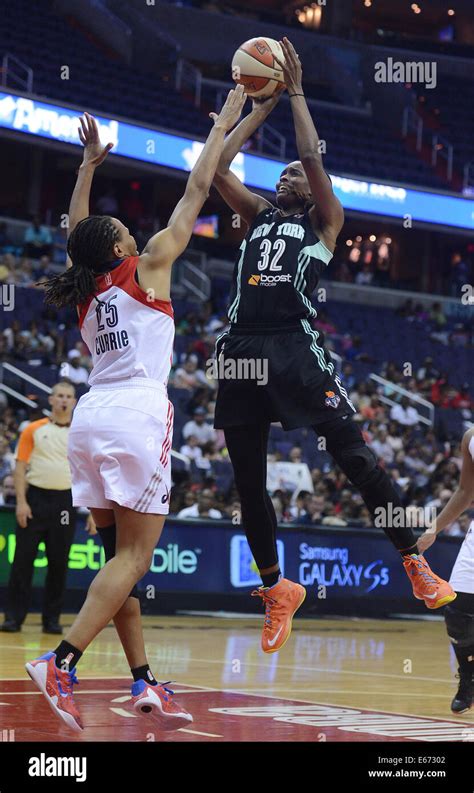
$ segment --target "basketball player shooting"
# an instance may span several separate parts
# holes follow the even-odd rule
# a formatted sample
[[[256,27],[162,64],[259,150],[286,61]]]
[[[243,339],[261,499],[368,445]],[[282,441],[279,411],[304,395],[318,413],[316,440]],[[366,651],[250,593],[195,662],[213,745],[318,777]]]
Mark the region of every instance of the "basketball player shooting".
[[[117,218],[89,215],[89,196],[95,169],[106,158],[111,146],[102,147],[95,119],[86,113],[79,132],[85,150],[72,197],[69,211],[68,270],[48,282],[45,301],[55,305],[76,307],[83,340],[91,352],[93,367],[89,380],[90,391],[81,398],[74,413],[69,440],[69,458],[74,506],[89,506],[105,547],[106,563],[93,580],[84,604],[59,647],[26,664],[26,669],[57,717],[70,729],[81,732],[83,724],[73,696],[76,667],[83,653],[102,629],[113,619],[133,675],[132,704],[137,714],[153,717],[161,729],[172,730],[188,725],[193,718],[172,699],[173,692],[155,680],[146,658],[136,583],[147,573],[168,512],[171,481],[169,454],[172,440],[173,408],[168,399],[166,387],[171,366],[174,326],[170,294],[172,264],[188,245],[198,213],[205,202],[224,143],[225,135],[239,119],[244,102],[243,89],[239,86],[229,94],[220,114],[211,114],[214,125],[187,182],[185,193],[175,208],[167,227],[151,238],[140,256],[129,230]]]
[[[308,426],[326,439],[326,448],[354,486],[358,488],[373,518],[391,514],[388,507],[403,507],[390,479],[366,444],[359,428],[352,420],[354,408],[336,372],[321,335],[309,323],[318,315],[309,298],[332,257],[345,216],[322,164],[319,138],[304,96],[301,63],[291,43],[286,38],[281,41],[285,62],[277,61],[282,69],[292,111],[299,159],[283,168],[276,186],[275,205],[247,189],[230,170],[231,163],[249,137],[259,128],[278,101],[279,96],[253,103],[253,108],[227,138],[214,181],[225,201],[249,226],[236,263],[228,313],[231,328],[218,338],[215,351],[220,363],[232,358],[237,363],[225,371],[244,371],[238,360],[262,360],[268,362],[268,382],[264,386],[251,379],[220,379],[215,415],[215,428],[223,428],[241,502],[243,526],[263,583],[253,594],[260,597],[266,607],[261,649],[269,653],[279,650],[289,638],[293,615],[305,598],[304,587],[281,577],[276,544],[277,517],[266,488],[266,460],[270,423],[280,422],[285,430]],[[384,531],[399,553],[413,587],[413,594],[431,609],[445,605],[457,597],[450,585],[432,572],[425,559],[418,552],[415,536],[410,526],[394,527],[384,520]]]

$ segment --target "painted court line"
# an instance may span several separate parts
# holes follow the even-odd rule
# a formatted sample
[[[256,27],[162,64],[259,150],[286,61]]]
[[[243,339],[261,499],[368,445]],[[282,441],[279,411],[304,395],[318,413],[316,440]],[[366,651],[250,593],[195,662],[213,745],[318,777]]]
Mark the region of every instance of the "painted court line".
[[[285,699],[291,702],[295,702],[308,705],[321,705],[334,708],[347,707],[351,709],[368,711],[376,713],[393,715],[398,716],[411,717],[434,721],[446,720],[469,726],[474,725],[474,722],[468,722],[462,719],[458,720],[454,714],[444,720],[440,717],[423,715],[412,713],[406,713],[398,711],[394,711],[382,710],[371,707],[356,707],[352,705],[344,705],[319,701],[316,703],[312,701],[296,698],[289,699],[284,697],[280,697],[263,693],[255,693],[247,689],[235,691],[229,690],[221,690],[225,693],[237,693],[241,695],[255,696],[270,699],[279,699],[285,701]]]
[[[293,688],[285,686],[279,689],[274,687],[269,687],[273,695],[277,696],[279,692],[286,693],[311,693],[355,695],[385,696],[404,696],[406,692],[398,692],[372,689],[368,690],[358,690],[354,689],[346,690],[342,689],[314,688]],[[423,693],[423,699],[428,698],[438,698],[446,700],[446,694],[427,693]],[[246,692],[260,695],[261,688],[246,688]],[[186,693],[181,691],[177,693]],[[448,696],[452,696],[452,692]],[[240,689],[237,690],[241,693]]]
[[[310,700],[273,694],[265,693],[260,690],[255,690],[247,688],[239,688],[233,689],[225,688],[221,689],[184,683],[187,688],[176,692],[177,695],[188,693],[212,692],[252,697],[260,697],[266,699],[294,702],[310,705],[323,705],[329,707],[348,707],[358,710],[370,710],[371,712],[439,721],[444,717],[429,715],[377,709],[373,707],[337,704],[333,702],[320,701],[316,703]],[[119,698],[111,700],[117,702],[124,702],[130,699],[130,695],[124,695],[122,690],[112,689],[106,689],[88,690],[84,689],[76,694],[122,694]],[[0,697],[7,696],[42,696],[40,691],[19,691],[17,692],[0,692]],[[474,722],[460,718],[449,712],[443,719],[470,727]],[[331,690],[323,689],[324,693],[346,693],[350,696],[359,693],[354,691],[344,692],[340,690]],[[122,715],[126,714],[128,718],[131,714],[119,708],[110,708]],[[224,737],[220,736],[202,733],[196,733],[216,737]],[[286,692],[299,690],[284,688]],[[378,693],[373,691],[367,692],[358,692],[371,694]],[[102,678],[87,678],[91,680],[102,680]],[[312,692],[314,689],[305,689],[306,692]],[[443,695],[434,694],[430,696],[438,697]],[[313,693],[318,693],[320,689],[315,689]],[[8,679],[0,682],[7,682],[14,679]]]
[[[130,674],[129,676],[97,677],[93,677],[81,676],[81,681],[96,680],[106,681],[109,680],[123,680],[130,681],[132,678]],[[28,675],[20,677],[12,677],[4,678],[0,677],[0,686],[2,682],[28,682],[29,680]]]
[[[132,699],[130,694],[124,695],[123,696],[123,689],[83,689],[80,691],[75,691],[73,696],[88,694],[122,694],[122,696],[111,701],[120,702],[124,702]],[[21,696],[42,695],[41,691],[34,691],[27,690],[23,691],[12,691],[4,692],[0,691],[0,697],[7,696]],[[213,691],[221,693],[222,689],[197,687],[192,689],[179,689],[175,692],[177,695],[199,693],[203,690],[212,692]],[[10,678],[8,679],[0,680],[0,684],[3,682],[17,682],[16,678]],[[97,679],[102,681],[102,678],[89,678],[89,680]]]
[[[202,690],[217,691],[224,693],[236,693],[242,695],[262,697],[268,699],[274,699],[310,705],[323,705],[329,707],[346,707],[358,710],[369,710],[376,713],[395,715],[424,719],[441,720],[441,717],[429,716],[411,713],[406,713],[398,711],[380,710],[372,707],[368,708],[362,706],[358,708],[352,705],[344,705],[319,701],[317,702],[292,697],[292,698],[277,696],[256,691],[247,688],[243,689],[212,689],[201,686]],[[462,725],[471,726],[474,722],[468,722],[461,718],[451,714],[448,720],[456,722]]]
[[[339,704],[296,698],[287,695],[291,689],[285,688],[285,695],[278,694],[274,689],[271,694],[247,688],[219,688],[202,686],[176,681],[176,687],[183,686],[176,693],[216,693],[215,697],[205,697],[202,703],[195,702],[204,727],[209,714],[220,714],[225,720],[225,713],[237,717],[243,731],[254,737],[252,724],[258,717],[269,730],[269,735],[277,735],[283,722],[293,723],[296,737],[302,729],[304,737],[307,731],[318,728],[330,731],[332,740],[337,740],[342,733],[347,734],[340,740],[348,740],[347,733],[353,733],[352,741],[365,734],[377,736],[376,740],[393,740],[397,737],[410,741],[463,740],[474,740],[474,725],[464,719],[446,715],[422,715],[349,704]],[[96,681],[101,688],[84,690],[80,693],[100,694],[107,700],[106,707],[120,718],[136,718],[135,714],[119,704],[128,702],[130,698],[124,691],[116,688],[104,689],[102,678],[88,678]],[[228,732],[226,722],[222,721],[225,735],[185,728],[179,730],[197,737],[219,739],[224,739]],[[16,696],[41,692],[15,691],[9,694]],[[353,700],[355,691],[347,693],[347,700]],[[301,693],[308,695],[310,690],[306,689]],[[308,732],[308,738],[313,740],[312,734]],[[229,735],[234,731],[231,725]],[[326,688],[325,697],[330,692]],[[340,689],[333,693],[341,694]]]
[[[295,664],[284,664],[278,663],[278,669],[283,669],[297,671],[320,672],[331,674],[337,674],[354,676],[369,677],[373,678],[376,677],[401,680],[407,681],[408,676],[404,674],[399,675],[384,673],[380,673],[376,671],[370,672],[365,672],[354,670],[344,670],[314,666],[308,667]],[[192,656],[190,660],[194,663],[215,664],[219,664],[224,667],[231,663],[224,659],[218,660],[198,658]],[[446,683],[446,678],[433,678],[410,675],[408,679],[427,682],[437,682]],[[261,667],[261,662],[246,661],[242,665],[243,669],[247,666]]]
[[[111,707],[110,710],[120,716],[127,718],[137,718],[136,714],[129,712],[122,708],[117,708]]]
[[[395,679],[407,681],[407,675],[403,674],[398,675],[385,673],[380,673],[376,671],[370,672],[366,672],[355,670],[345,670],[315,666],[308,667],[295,664],[286,664],[278,663],[278,668],[281,669],[347,675],[365,677]],[[186,662],[209,664],[216,664],[220,665],[224,668],[229,665],[229,661],[225,659],[215,659],[197,658],[193,656],[180,657],[178,656],[170,660],[175,663]],[[447,683],[445,678],[435,678],[431,677],[410,675],[409,679],[425,682]],[[88,654],[104,655],[122,657],[123,652],[114,652],[95,650],[87,650]],[[253,667],[261,667],[261,661],[245,661],[243,666]],[[0,649],[11,649],[18,650],[18,646],[13,646],[1,645]],[[100,679],[98,678],[87,678],[90,679]]]
[[[242,688],[218,688],[186,683],[179,684],[177,681],[176,685],[185,685],[186,689],[177,691],[178,695],[182,693],[197,693],[201,691],[256,696],[271,699],[289,700],[289,697],[281,696],[275,693],[271,694],[265,693],[260,689]],[[279,664],[279,668],[318,671],[329,671],[333,673],[400,679],[407,680],[406,676],[339,670],[323,670],[319,667],[301,667],[285,664]],[[123,689],[84,689],[75,693],[80,694],[123,694]],[[371,706],[371,711],[396,715],[409,716],[420,718],[441,718],[397,711],[381,711]],[[372,690],[368,692],[364,692],[333,690],[323,689],[324,693],[346,693],[350,696],[358,693],[383,694],[389,693],[396,696],[395,692],[379,692]],[[40,691],[19,691],[17,692],[0,692],[0,696],[42,695]],[[453,686],[452,682],[445,679],[409,676],[411,680],[421,680],[425,682],[440,682]],[[115,677],[110,678],[96,677],[84,678],[84,682],[98,680],[130,680],[129,676]],[[335,703],[320,702],[316,703],[305,699],[291,698],[295,701],[305,704],[319,704],[336,707]],[[468,726],[473,724],[450,713],[445,717]],[[226,662],[209,659],[200,659],[192,658],[192,662],[199,661],[207,663],[218,663],[224,666]],[[21,678],[4,678],[0,683],[4,682],[23,681],[29,682],[26,676]],[[312,689],[304,688],[305,692],[319,693],[320,689]],[[246,662],[246,666],[260,666],[260,663],[252,662]],[[443,695],[434,693],[426,695],[437,698],[443,697]],[[281,690],[287,692],[293,691],[298,692],[298,690],[285,687]],[[91,651],[101,655],[108,654],[101,651]],[[128,695],[121,702],[129,699]],[[347,707],[354,707],[354,705],[347,705]]]

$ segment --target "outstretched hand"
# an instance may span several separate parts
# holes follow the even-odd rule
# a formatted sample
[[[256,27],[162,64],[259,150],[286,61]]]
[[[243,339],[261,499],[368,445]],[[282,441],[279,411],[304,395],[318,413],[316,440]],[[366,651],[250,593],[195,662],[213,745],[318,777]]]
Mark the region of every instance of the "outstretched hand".
[[[274,59],[282,69],[286,86],[289,94],[298,93],[302,93],[302,69],[299,57],[289,39],[285,37],[279,42],[283,50],[284,62],[280,61],[275,54]]]
[[[83,163],[92,165],[96,167],[104,161],[114,144],[109,142],[106,146],[102,146],[99,136],[99,132],[96,119],[85,111],[84,118],[80,118],[79,136],[81,141],[84,146]]]
[[[215,126],[222,126],[227,133],[236,124],[239,119],[247,97],[244,91],[243,85],[238,84],[236,88],[229,91],[226,101],[219,114],[212,112],[208,115],[213,119]]]

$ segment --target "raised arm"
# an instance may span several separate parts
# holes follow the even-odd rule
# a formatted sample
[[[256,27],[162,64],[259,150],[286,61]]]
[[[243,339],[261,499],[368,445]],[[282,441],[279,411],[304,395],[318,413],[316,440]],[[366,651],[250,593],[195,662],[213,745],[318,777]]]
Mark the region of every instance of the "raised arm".
[[[469,449],[469,444],[474,434],[473,428],[464,434],[461,446],[462,458],[462,466],[459,484],[451,497],[430,528],[422,535],[418,541],[418,548],[422,554],[433,543],[439,533],[456,520],[465,510],[469,508],[474,499],[474,464]]]
[[[282,67],[290,99],[294,122],[298,155],[308,179],[312,198],[315,203],[309,213],[315,229],[325,244],[332,252],[335,248],[337,237],[344,223],[344,215],[342,206],[334,194],[331,181],[324,169],[320,149],[320,140],[307,105],[302,86],[302,70],[298,55],[286,36],[280,43],[284,52],[285,60],[283,64],[275,57]]]
[[[100,142],[98,127],[95,119],[89,113],[84,113],[84,118],[80,118],[79,137],[84,146],[83,161],[78,171],[76,182],[69,206],[69,220],[67,232],[68,238],[79,222],[89,216],[89,203],[91,187],[95,170],[105,159],[113,144],[109,143],[104,147]],[[66,267],[70,267],[72,263],[68,256]]]
[[[436,531],[438,533],[455,521],[471,504],[474,499],[474,464],[469,449],[469,443],[474,434],[472,429],[467,431],[464,435],[461,446],[462,456],[462,466],[459,484],[455,491],[441,512],[436,519]]]
[[[271,98],[264,100],[253,100],[253,107],[251,112],[243,119],[227,137],[214,179],[215,186],[228,205],[249,225],[260,211],[272,205],[266,199],[250,191],[230,169],[231,163],[239,152],[244,144],[265,120],[280,98],[281,90]]]
[[[245,99],[242,85],[229,92],[226,102],[219,114],[210,114],[214,121],[214,125],[207,139],[203,149],[188,179],[185,192],[171,216],[167,227],[152,237],[147,244],[140,259],[139,267],[143,271],[166,267],[170,268],[173,263],[188,245],[198,214],[209,194],[210,187],[222,152],[226,132],[230,130],[240,116]]]

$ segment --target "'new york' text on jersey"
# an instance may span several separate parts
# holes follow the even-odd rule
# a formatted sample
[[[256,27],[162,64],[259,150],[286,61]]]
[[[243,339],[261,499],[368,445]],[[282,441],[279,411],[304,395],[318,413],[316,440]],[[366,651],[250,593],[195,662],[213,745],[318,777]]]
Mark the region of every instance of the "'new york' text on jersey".
[[[318,237],[313,229],[307,212],[284,217],[275,208],[267,208],[257,215],[240,247],[240,253],[235,266],[228,314],[229,322],[237,325],[274,324],[312,318],[318,315],[311,301],[311,295],[315,289],[324,268],[332,258],[332,254]]]

